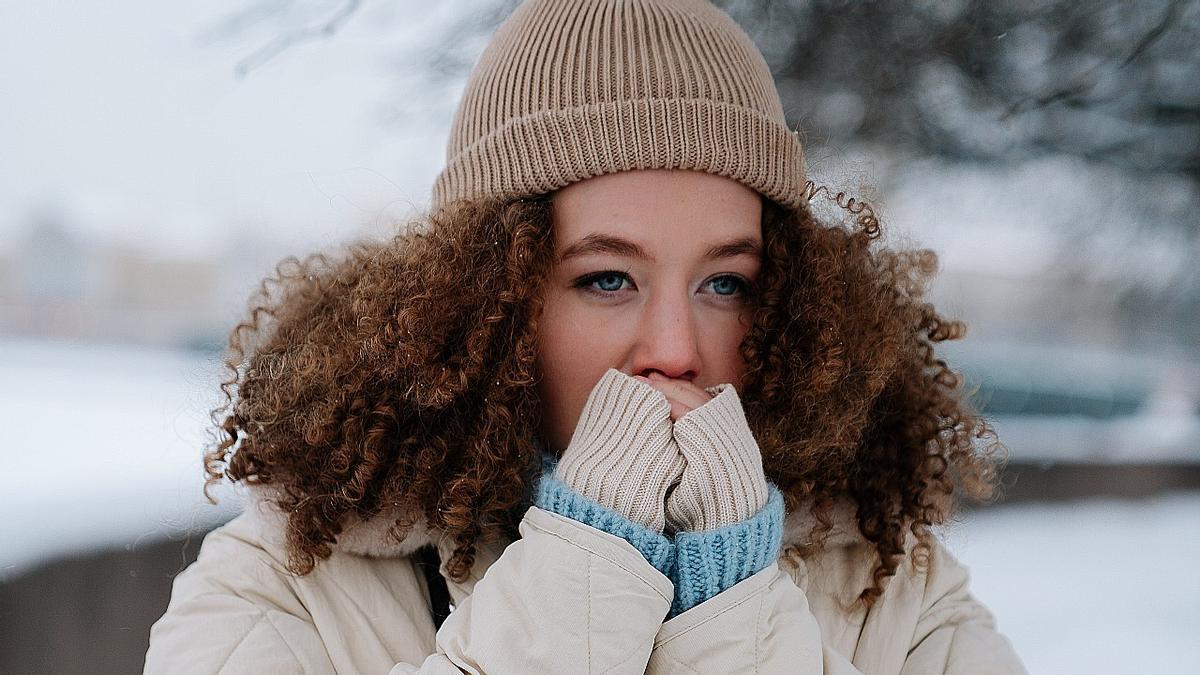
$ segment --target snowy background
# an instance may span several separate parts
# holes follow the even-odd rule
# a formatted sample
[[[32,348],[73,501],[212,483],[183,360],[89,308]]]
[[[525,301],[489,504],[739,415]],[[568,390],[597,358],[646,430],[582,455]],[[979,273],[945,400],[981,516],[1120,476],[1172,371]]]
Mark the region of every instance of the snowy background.
[[[220,507],[207,505],[199,490],[197,448],[203,440],[214,388],[213,361],[170,351],[23,341],[0,341],[0,370],[6,381],[0,442],[5,449],[5,471],[0,478],[0,555],[0,585],[55,557],[119,548],[131,552],[163,539],[180,540],[190,533],[201,532],[237,513],[237,495],[224,489]],[[1200,558],[1200,491],[1166,492],[1140,500],[1097,498],[1061,503],[1024,503],[970,511],[941,532],[952,552],[971,568],[973,592],[993,611],[999,624],[1033,673],[1191,673],[1200,657],[1200,580],[1193,563]]]
[[[205,531],[238,511],[238,494],[223,488],[215,508],[202,499],[200,457],[208,436],[224,333],[238,320],[249,292],[279,259],[390,231],[427,201],[465,72],[508,3],[231,0],[187,4],[127,0],[111,3],[0,3],[0,513],[0,590],[57,560],[112,550],[131,552]],[[791,122],[805,133],[813,177],[872,200],[882,215],[890,244],[931,246],[942,260],[932,299],[972,328],[968,339],[943,351],[974,386],[1017,464],[1160,467],[1192,476],[1200,462],[1200,187],[1199,2],[1096,3],[1091,13],[1066,2],[1024,3],[721,3],[748,27],[776,72]],[[1035,500],[971,510],[943,536],[972,571],[974,587],[1033,672],[1189,672],[1200,659],[1200,581],[1189,562],[1200,559],[1200,488],[1178,480],[1133,499]],[[18,647],[0,634],[0,653]]]

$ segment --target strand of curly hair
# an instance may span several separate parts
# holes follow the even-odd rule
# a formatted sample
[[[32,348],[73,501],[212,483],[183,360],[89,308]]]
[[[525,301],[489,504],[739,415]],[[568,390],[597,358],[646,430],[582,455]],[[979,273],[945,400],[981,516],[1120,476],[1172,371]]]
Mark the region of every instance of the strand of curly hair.
[[[274,487],[276,504],[287,516],[288,568],[305,575],[330,554],[338,536],[351,521],[399,512],[388,535],[400,541],[421,517],[456,543],[446,572],[461,582],[470,572],[480,540],[514,540],[541,464],[534,438],[541,424],[535,344],[541,304],[539,293],[553,262],[553,239],[549,199],[463,201],[417,221],[388,241],[351,244],[339,257],[317,255],[283,261],[250,300],[248,317],[230,332],[224,403],[211,412],[217,435],[205,454],[206,488],[224,479]],[[815,543],[829,530],[833,500],[850,496],[858,506],[858,528],[879,554],[872,585],[859,598],[871,605],[905,554],[909,532],[917,565],[926,559],[934,540],[929,527],[947,521],[960,498],[992,499],[999,469],[994,432],[969,403],[958,377],[934,354],[934,343],[963,337],[965,326],[943,318],[922,298],[937,266],[933,252],[871,248],[880,233],[879,221],[861,203],[829,195],[858,218],[856,228],[821,222],[808,208],[789,211],[766,200],[763,219],[764,257],[752,326],[740,348],[748,369],[739,389],[769,477],[786,495],[789,512],[807,503],[816,516]]]

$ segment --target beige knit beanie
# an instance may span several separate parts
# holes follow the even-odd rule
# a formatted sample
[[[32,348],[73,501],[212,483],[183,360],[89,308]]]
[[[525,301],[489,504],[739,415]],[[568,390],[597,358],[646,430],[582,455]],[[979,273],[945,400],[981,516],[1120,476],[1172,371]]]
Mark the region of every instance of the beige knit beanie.
[[[788,207],[798,207],[804,200],[804,160],[799,136],[788,128],[773,79],[760,52],[736,22],[705,0],[527,0],[500,26],[472,72],[451,128],[446,166],[434,182],[432,206],[435,210],[456,200],[493,196],[516,198],[543,194],[594,176],[628,170],[660,168],[699,170],[731,178]]]

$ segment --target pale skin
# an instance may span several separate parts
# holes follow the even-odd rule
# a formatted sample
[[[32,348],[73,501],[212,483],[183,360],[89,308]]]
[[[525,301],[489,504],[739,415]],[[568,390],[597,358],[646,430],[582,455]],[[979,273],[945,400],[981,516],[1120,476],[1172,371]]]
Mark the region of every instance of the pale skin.
[[[556,261],[547,284],[539,332],[538,359],[543,375],[539,388],[544,414],[542,437],[554,451],[561,452],[568,443],[590,390],[609,367],[640,379],[664,394],[670,404],[673,422],[711,398],[704,388],[727,382],[739,387],[746,365],[737,350],[751,323],[748,293],[760,274],[762,201],[758,193],[736,181],[704,172],[676,170],[644,170],[608,174],[578,182],[556,192],[552,199]]]

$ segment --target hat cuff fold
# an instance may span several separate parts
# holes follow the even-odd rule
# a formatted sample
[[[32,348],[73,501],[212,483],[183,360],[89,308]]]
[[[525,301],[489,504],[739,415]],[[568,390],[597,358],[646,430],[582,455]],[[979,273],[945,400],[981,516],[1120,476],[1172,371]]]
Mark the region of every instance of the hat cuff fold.
[[[515,118],[458,152],[438,176],[434,186],[432,207],[436,210],[456,201],[483,197],[518,198],[543,194],[598,175],[638,169],[677,169],[703,171],[737,180],[789,209],[802,205],[805,180],[804,154],[798,136],[783,124],[747,107],[705,99],[642,98],[585,105],[566,109],[543,111]]]

